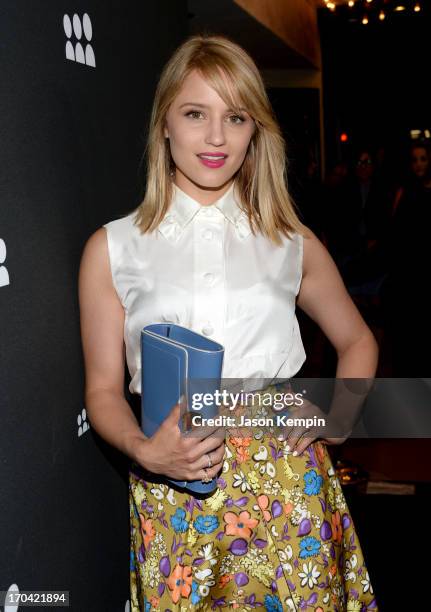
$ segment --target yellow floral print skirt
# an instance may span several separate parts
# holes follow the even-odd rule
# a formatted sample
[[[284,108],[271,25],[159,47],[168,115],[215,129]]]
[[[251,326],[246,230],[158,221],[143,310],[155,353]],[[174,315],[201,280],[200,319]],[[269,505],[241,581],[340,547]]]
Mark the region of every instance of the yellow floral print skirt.
[[[286,448],[287,442],[268,432],[255,429],[249,436],[226,435],[225,461],[213,494],[198,497],[171,487],[161,479],[133,464],[129,473],[131,539],[130,566],[131,612],[185,612],[191,610],[264,610],[270,612],[299,611],[328,612],[361,612],[378,610],[358,538],[339,482],[324,443],[316,440],[299,457]],[[261,392],[275,394],[280,385],[272,385]]]

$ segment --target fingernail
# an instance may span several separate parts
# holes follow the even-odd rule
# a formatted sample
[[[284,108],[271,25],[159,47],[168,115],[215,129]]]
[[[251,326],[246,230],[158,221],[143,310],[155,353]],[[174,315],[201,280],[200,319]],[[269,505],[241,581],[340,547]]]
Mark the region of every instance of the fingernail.
[[[295,456],[299,455],[297,454],[299,453],[295,450],[296,451],[293,451],[292,455]]]

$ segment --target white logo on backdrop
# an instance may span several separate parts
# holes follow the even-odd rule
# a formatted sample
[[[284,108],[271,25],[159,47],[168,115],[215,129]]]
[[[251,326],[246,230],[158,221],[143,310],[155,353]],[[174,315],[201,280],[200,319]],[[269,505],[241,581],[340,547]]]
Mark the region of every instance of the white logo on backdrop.
[[[6,245],[3,239],[0,238],[0,287],[6,286],[10,284],[9,274],[7,268],[1,264],[5,263],[7,253],[6,249]]]
[[[75,12],[71,21],[69,14],[64,14],[63,21],[63,26],[67,39],[65,50],[66,58],[92,67],[96,66],[95,56],[93,48],[90,43],[93,33],[91,19],[87,13],[83,14],[82,21]],[[74,38],[71,37],[74,33]]]
[[[82,436],[90,427],[90,425],[88,421],[87,420],[87,415],[86,410],[84,407],[80,413],[79,413],[77,418],[78,430],[78,437]]]
[[[19,588],[17,584],[14,584],[10,585],[6,595],[5,602],[9,599],[12,594],[14,596],[12,597],[11,598],[13,602],[16,598],[16,594],[20,594]],[[17,612],[18,608],[18,604],[12,603],[14,604],[5,604],[4,608],[4,612]]]

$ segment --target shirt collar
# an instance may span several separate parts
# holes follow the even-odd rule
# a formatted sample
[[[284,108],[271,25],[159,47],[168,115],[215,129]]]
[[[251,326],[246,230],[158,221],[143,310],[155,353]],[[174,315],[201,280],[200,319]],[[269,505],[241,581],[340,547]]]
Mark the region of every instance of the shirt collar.
[[[159,224],[158,229],[167,239],[173,242],[177,241],[187,226],[202,209],[207,209],[209,206],[202,205],[184,192],[177,185],[173,184],[173,192],[171,204],[162,222]],[[234,181],[227,191],[216,201],[208,208],[213,208],[225,217],[228,221],[234,225],[237,234],[240,239],[245,238],[251,231],[247,216],[239,207],[234,191],[235,184]]]

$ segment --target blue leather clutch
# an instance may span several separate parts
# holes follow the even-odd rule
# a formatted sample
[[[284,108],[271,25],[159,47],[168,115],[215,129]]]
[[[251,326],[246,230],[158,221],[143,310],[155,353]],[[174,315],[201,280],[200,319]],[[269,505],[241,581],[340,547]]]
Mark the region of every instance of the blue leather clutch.
[[[222,345],[184,327],[170,323],[156,323],[145,326],[141,333],[141,357],[142,361],[141,376],[142,385],[141,402],[141,427],[146,436],[151,437],[166,418],[182,394],[187,400],[188,411],[206,418],[214,417],[219,413],[216,404],[204,405],[198,412],[192,409],[192,396],[196,393],[213,393],[220,388],[224,349]],[[205,484],[201,480],[191,481],[178,481],[166,478],[177,486],[199,493],[206,493],[216,489],[216,478]],[[180,418],[179,426],[181,431],[185,431]]]

